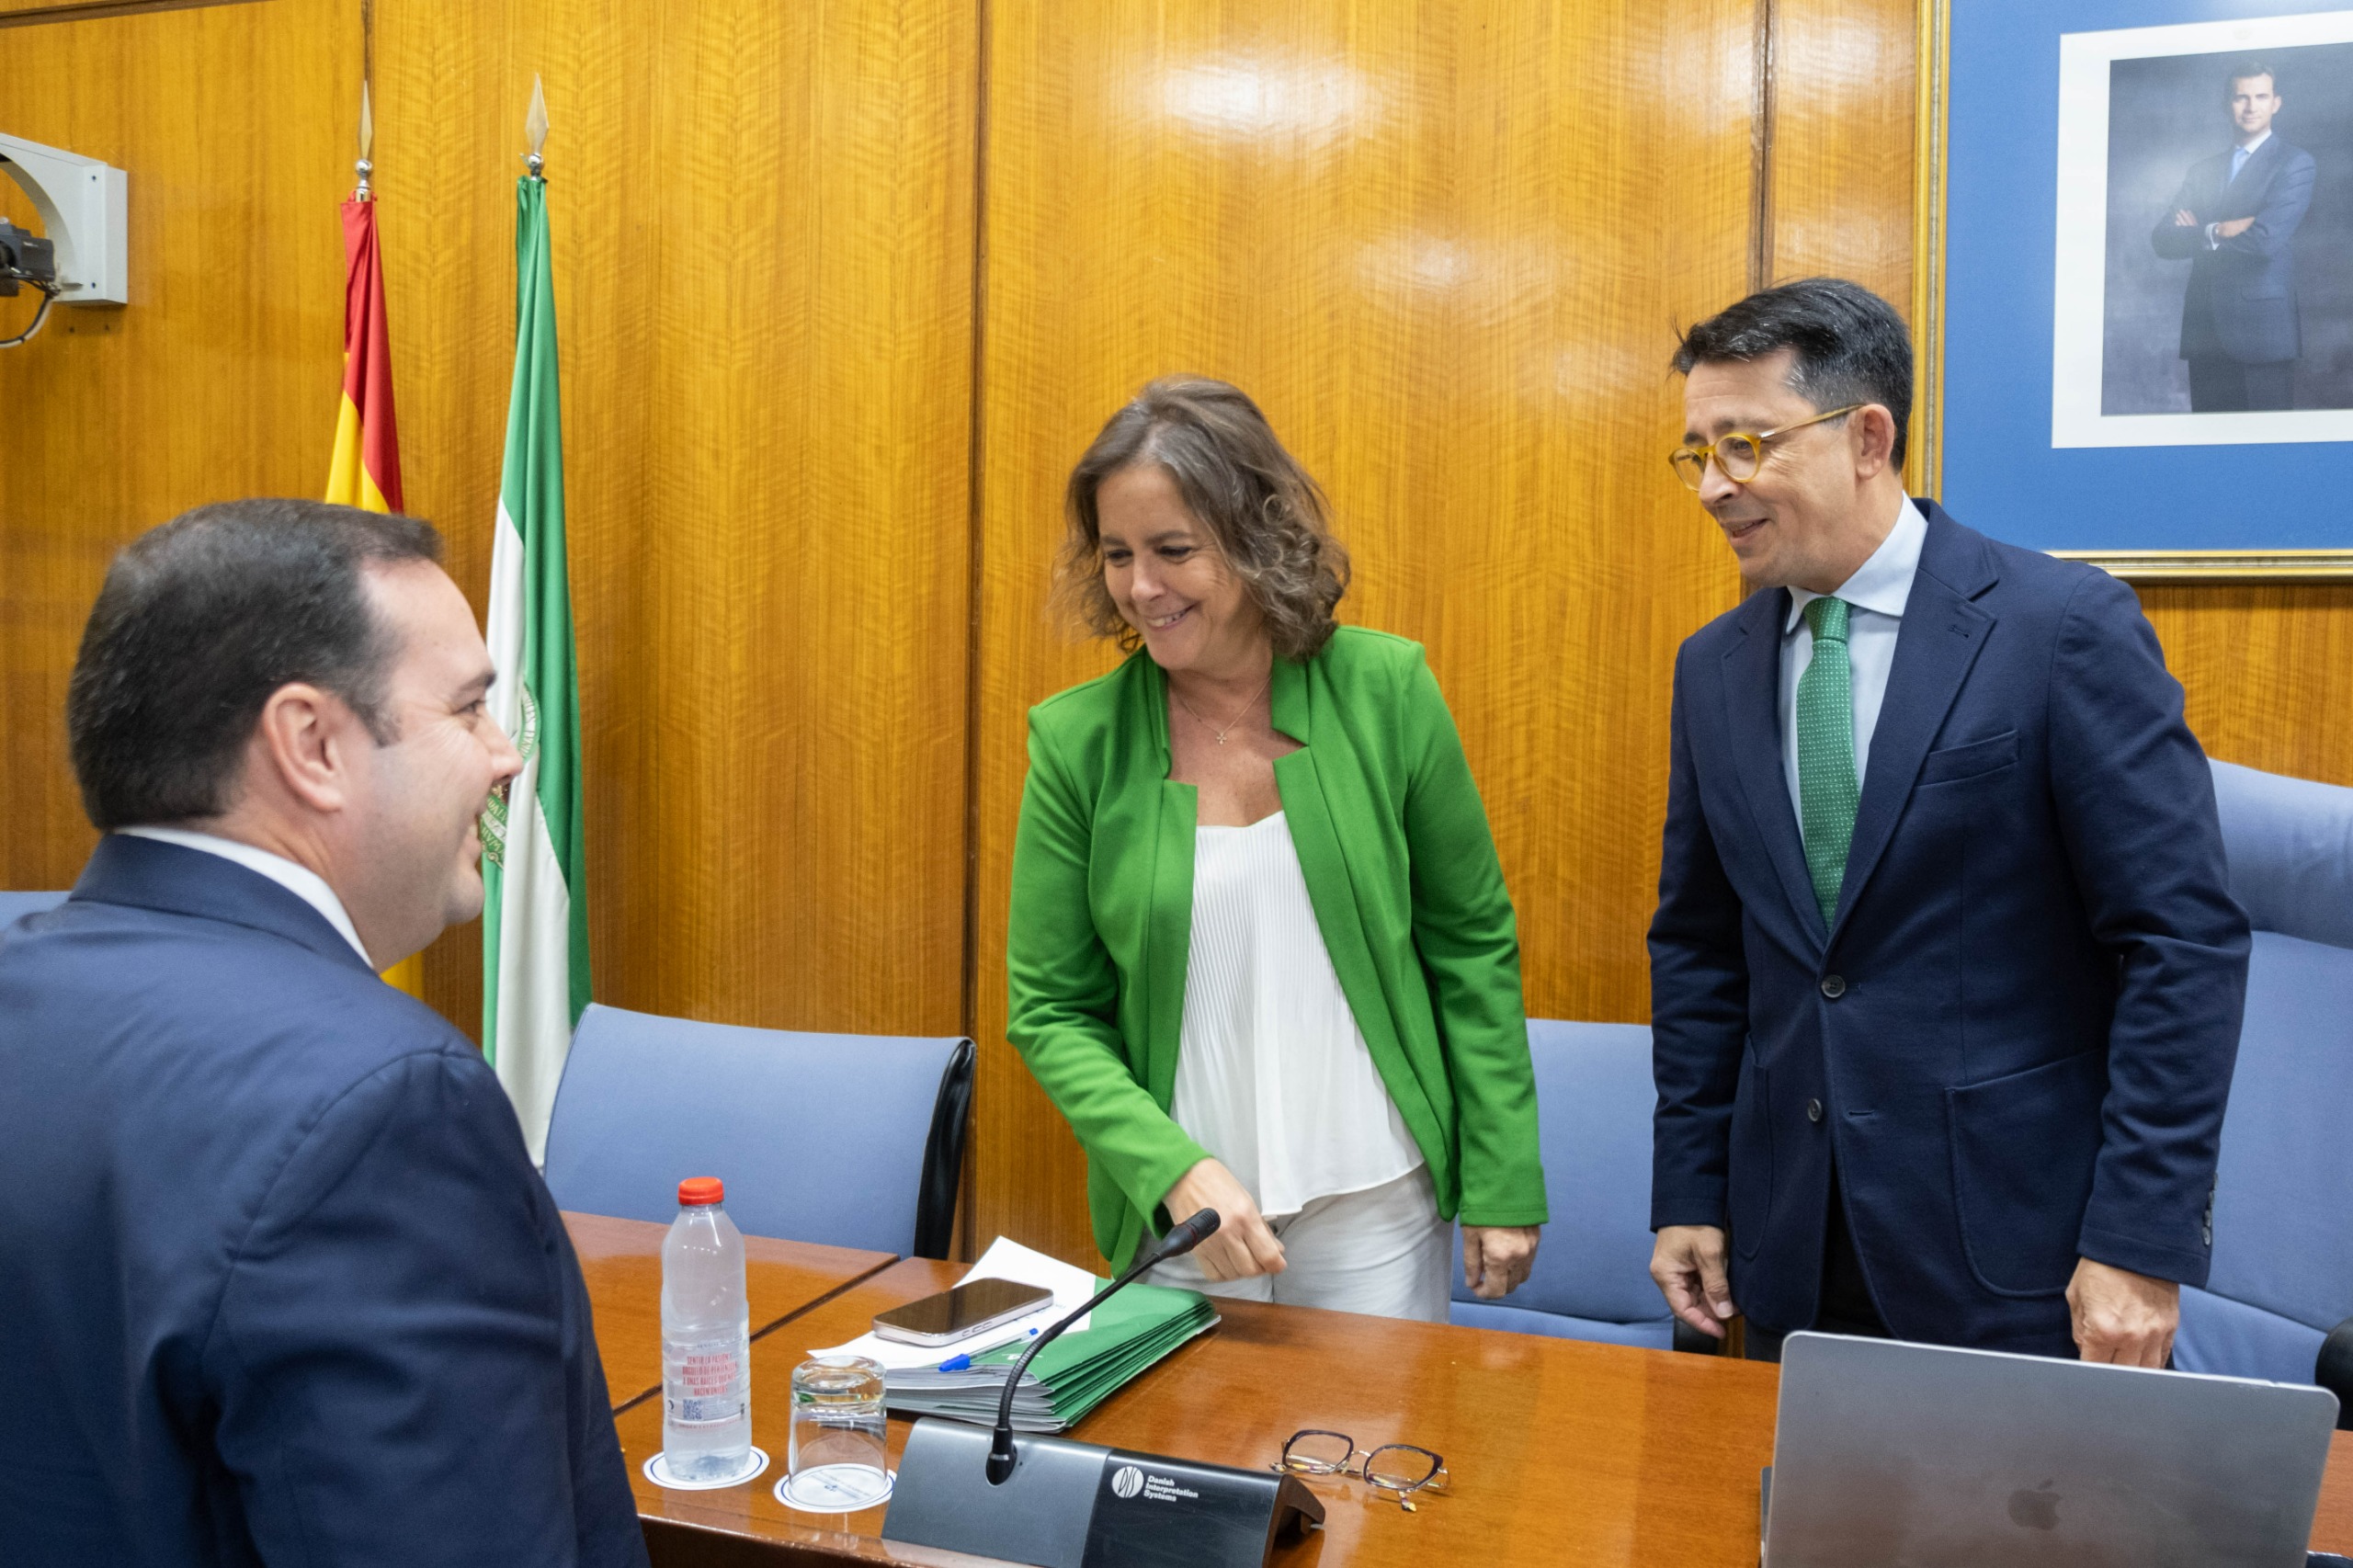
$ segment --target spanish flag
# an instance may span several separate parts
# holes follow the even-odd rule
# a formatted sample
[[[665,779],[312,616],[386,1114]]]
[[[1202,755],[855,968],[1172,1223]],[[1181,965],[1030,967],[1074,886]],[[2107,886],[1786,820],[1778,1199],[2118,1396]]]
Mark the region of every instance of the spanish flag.
[[[347,263],[345,374],[325,500],[381,513],[400,513],[403,504],[381,259],[373,199],[354,198],[341,204]]]
[[[325,500],[381,513],[400,513],[403,503],[382,276],[373,199],[362,192],[341,205],[347,262],[345,372]],[[386,981],[413,995],[422,995],[422,956],[413,956],[385,972]]]

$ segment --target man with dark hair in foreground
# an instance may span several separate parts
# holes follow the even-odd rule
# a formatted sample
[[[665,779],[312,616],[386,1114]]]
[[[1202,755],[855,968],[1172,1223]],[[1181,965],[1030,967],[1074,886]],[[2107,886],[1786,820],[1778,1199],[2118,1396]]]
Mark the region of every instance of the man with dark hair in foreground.
[[[465,599],[438,565],[439,540],[427,524],[309,502],[254,501],[203,507],[136,540],[114,562],[86,628],[68,700],[74,763],[100,841],[69,902],[0,934],[0,1538],[12,1568],[99,1564],[642,1565],[645,1560],[575,1257],[505,1096],[477,1051],[438,1017],[375,975],[482,907],[475,817],[520,764],[483,702],[494,674]]]
[[[1751,596],[1686,641],[1677,659],[1660,900],[1651,932],[1655,1083],[1653,1274],[1680,1318],[1710,1335],[1745,1310],[1753,1354],[1777,1358],[1781,1335],[1808,1328],[2160,1367],[2170,1354],[2181,1283],[2202,1284],[2210,1263],[2210,1199],[2244,998],[2249,928],[2228,892],[2210,772],[2132,591],[2101,571],[1995,542],[1904,493],[1900,477],[1912,389],[1909,338],[1891,306],[1853,283],[1811,278],[1755,294],[1687,333],[1674,362],[1686,381],[1687,435],[1673,462],[1727,539]]]

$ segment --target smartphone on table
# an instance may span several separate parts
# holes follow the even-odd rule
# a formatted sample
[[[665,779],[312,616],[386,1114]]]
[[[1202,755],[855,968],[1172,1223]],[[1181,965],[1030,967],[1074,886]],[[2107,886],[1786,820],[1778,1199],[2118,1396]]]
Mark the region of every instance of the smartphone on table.
[[[917,1346],[936,1346],[954,1342],[1032,1313],[1051,1302],[1051,1290],[1011,1280],[990,1278],[968,1282],[876,1315],[872,1324],[874,1334],[887,1339]]]

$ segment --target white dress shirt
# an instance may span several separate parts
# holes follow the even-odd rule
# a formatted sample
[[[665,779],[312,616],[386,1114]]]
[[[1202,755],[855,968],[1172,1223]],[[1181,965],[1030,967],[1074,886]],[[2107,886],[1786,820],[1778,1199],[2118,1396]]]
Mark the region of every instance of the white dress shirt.
[[[212,835],[165,826],[140,825],[115,830],[119,833],[195,849],[228,859],[275,881],[310,904],[341,935],[372,971],[376,966],[362,943],[343,904],[327,882],[313,871],[290,859],[244,843]]]
[[[1890,532],[1873,554],[1830,597],[1794,587],[1780,650],[1779,720],[1785,779],[1793,807],[1803,821],[1798,767],[1796,709],[1798,683],[1812,662],[1813,637],[1802,616],[1804,607],[1817,597],[1835,597],[1849,604],[1848,643],[1857,787],[1861,787],[1906,605],[1925,540],[1927,520],[1907,496]]]
[[[1425,1164],[1370,1057],[1322,937],[1285,814],[1279,812],[1251,825],[1197,827],[1194,892],[1181,1038],[1170,1113],[1173,1120],[1239,1180],[1268,1219],[1302,1212],[1313,1200],[1380,1187]]]
[[[2234,182],[2250,157],[2270,138],[2272,133],[2267,130],[2242,146],[2234,146],[2229,180]]]

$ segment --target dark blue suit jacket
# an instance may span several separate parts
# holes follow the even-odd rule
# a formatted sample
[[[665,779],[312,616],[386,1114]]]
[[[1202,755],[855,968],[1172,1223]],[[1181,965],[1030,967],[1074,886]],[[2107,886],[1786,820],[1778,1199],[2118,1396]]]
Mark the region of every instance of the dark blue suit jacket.
[[[2179,350],[2182,358],[2216,356],[2248,363],[2279,362],[2301,357],[2301,338],[2292,241],[2312,200],[2317,168],[2311,153],[2287,143],[2275,131],[2248,159],[2234,180],[2229,177],[2231,152],[2192,165],[2174,201],[2152,231],[2152,246],[2161,257],[2191,260]],[[2209,248],[2202,225],[2245,217],[2255,218],[2252,227]],[[2172,217],[2177,209],[2190,210],[2200,226],[2177,226]]]
[[[1787,591],[1761,592],[1688,639],[1677,660],[1660,903],[1650,934],[1656,1081],[1653,1223],[1727,1226],[1734,1301],[1758,1326],[1785,1333],[1815,1316],[1833,1150],[1858,1254],[1881,1316],[1900,1338],[2070,1355],[2065,1289],[2079,1256],[2194,1285],[2209,1267],[2209,1204],[2243,1004],[2249,927],[2228,892],[2210,772],[2132,591],[2103,572],[1989,540],[1923,501],[1928,528],[1870,747],[1843,888],[1827,931],[1818,911],[1781,763],[1778,685]]]
[[[0,935],[0,1556],[12,1568],[109,1565],[641,1565],[646,1562],[575,1257],[501,1088],[476,1050],[436,1014],[382,983],[315,910],[272,881],[216,856],[137,837],[103,838],[70,901]]]

